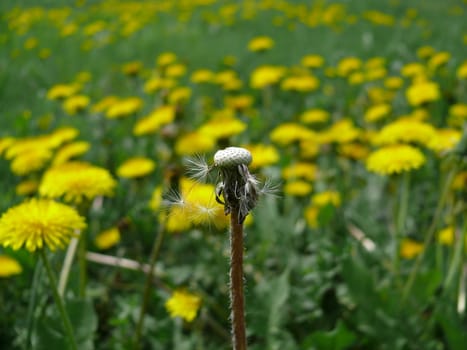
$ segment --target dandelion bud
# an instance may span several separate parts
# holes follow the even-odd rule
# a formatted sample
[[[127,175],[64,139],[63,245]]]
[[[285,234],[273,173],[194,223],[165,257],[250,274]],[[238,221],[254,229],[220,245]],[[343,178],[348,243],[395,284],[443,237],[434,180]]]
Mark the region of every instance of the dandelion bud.
[[[237,147],[229,147],[225,149],[217,151],[214,156],[214,162],[215,166],[222,167],[234,167],[240,165],[248,165],[251,163],[252,159],[251,153],[247,150],[243,148]]]

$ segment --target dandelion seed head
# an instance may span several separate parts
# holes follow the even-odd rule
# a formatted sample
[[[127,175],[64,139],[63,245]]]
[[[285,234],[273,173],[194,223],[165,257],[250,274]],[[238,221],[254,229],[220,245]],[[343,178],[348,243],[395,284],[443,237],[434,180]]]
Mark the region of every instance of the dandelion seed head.
[[[215,166],[222,167],[232,167],[240,165],[248,165],[252,162],[252,158],[251,153],[247,150],[243,148],[237,147],[229,147],[225,149],[217,151],[214,156],[214,162]]]

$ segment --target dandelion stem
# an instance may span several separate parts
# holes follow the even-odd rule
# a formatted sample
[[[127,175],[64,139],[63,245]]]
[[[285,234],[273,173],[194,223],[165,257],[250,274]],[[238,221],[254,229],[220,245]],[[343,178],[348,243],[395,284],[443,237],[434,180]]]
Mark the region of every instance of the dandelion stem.
[[[450,188],[453,180],[457,172],[458,166],[456,163],[448,174],[444,183],[438,203],[430,226],[428,229],[423,245],[424,249],[418,256],[411,271],[407,282],[403,290],[402,297],[402,303],[404,303],[409,294],[414,283],[416,277],[426,253],[428,246],[431,242],[438,227],[440,221],[444,206],[447,200]]]
[[[461,234],[457,237],[456,244],[453,257],[449,268],[447,276],[444,283],[444,288],[447,293],[451,288],[456,276],[458,276],[459,272],[462,267],[464,246],[465,246],[465,238],[467,234],[467,220],[464,221],[464,226],[461,230]]]
[[[27,326],[26,345],[26,349],[32,349],[31,339],[34,323],[34,311],[36,307],[37,297],[37,292],[39,288],[39,284],[41,280],[41,276],[43,271],[40,259],[36,264],[34,272],[32,285],[30,291],[30,297],[28,306],[27,317]]]
[[[161,249],[165,234],[165,221],[160,222],[160,223],[156,239],[155,238],[150,257],[149,267],[143,292],[143,298],[140,310],[138,322],[136,328],[133,348],[136,350],[141,347],[141,339],[144,322],[145,315],[148,305],[150,296],[151,288],[153,282],[155,266],[158,257]]]
[[[48,259],[46,255],[45,249],[41,249],[39,253],[42,260],[45,268],[47,272],[53,294],[60,316],[62,320],[67,339],[70,345],[72,350],[76,350],[78,349],[76,341],[74,336],[74,332],[69,318],[64,305],[63,301],[58,292],[57,286],[56,279]]]
[[[405,230],[405,226],[408,208],[409,197],[410,179],[410,172],[405,172],[400,180],[400,195],[398,208],[396,220],[396,230],[393,245],[393,268],[395,276],[398,276],[399,272],[399,246]]]
[[[79,296],[84,299],[86,295],[87,275],[87,263],[86,259],[87,243],[87,236],[84,230],[81,234],[78,250],[79,270]]]
[[[72,263],[79,243],[79,239],[74,236],[70,242],[66,253],[61,272],[59,277],[58,286],[58,291],[60,296],[63,297],[71,268]]]
[[[244,306],[243,279],[243,224],[239,222],[239,208],[235,206],[232,206],[231,210],[231,222],[230,241],[231,249],[230,272],[230,282],[231,310],[232,334],[233,350],[243,350],[247,349],[246,334],[245,325]]]

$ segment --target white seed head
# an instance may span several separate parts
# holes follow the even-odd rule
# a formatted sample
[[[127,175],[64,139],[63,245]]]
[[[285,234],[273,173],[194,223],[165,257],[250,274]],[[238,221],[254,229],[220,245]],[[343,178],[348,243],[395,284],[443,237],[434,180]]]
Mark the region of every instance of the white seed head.
[[[250,164],[252,160],[252,156],[250,152],[244,148],[236,147],[229,147],[225,149],[217,151],[214,156],[214,162],[215,166],[222,167],[232,167],[237,166],[242,164],[246,165]]]

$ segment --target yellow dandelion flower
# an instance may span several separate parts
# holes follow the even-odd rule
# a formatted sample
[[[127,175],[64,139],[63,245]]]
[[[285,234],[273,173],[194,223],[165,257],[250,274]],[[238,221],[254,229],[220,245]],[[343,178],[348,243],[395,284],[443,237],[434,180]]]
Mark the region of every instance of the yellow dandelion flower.
[[[124,178],[136,178],[143,177],[153,172],[156,166],[155,162],[149,158],[139,157],[134,157],[127,160],[117,168],[117,175]]]
[[[63,99],[71,96],[77,93],[80,89],[80,85],[74,84],[58,84],[49,89],[46,96],[48,100],[52,100]]]
[[[414,142],[426,145],[436,136],[436,129],[431,124],[409,118],[402,118],[384,126],[375,136],[373,140],[375,144],[380,145],[394,144],[395,143],[403,142],[407,143]]]
[[[239,95],[235,96],[228,96],[224,99],[225,105],[229,108],[236,110],[244,110],[251,107],[253,105],[254,101],[253,97],[249,95]]]
[[[53,251],[57,248],[63,248],[69,241],[73,237],[78,235],[77,231],[84,229],[86,225],[83,217],[80,216],[74,208],[61,203],[46,199],[34,199],[26,201],[10,209],[0,217],[0,244],[6,247],[11,247],[16,251],[24,246],[27,250],[32,252],[47,246]]]
[[[211,70],[205,69],[200,69],[193,72],[190,78],[190,80],[194,83],[200,84],[201,83],[209,83],[213,82],[215,75]]]
[[[229,83],[238,79],[237,73],[233,70],[228,69],[230,70],[224,70],[215,74],[213,81],[217,84],[221,85],[225,85]]]
[[[159,55],[156,62],[158,66],[166,66],[176,61],[177,59],[177,55],[171,52],[164,52]]]
[[[282,171],[282,177],[287,180],[300,178],[305,179],[310,181],[314,181],[317,177],[318,169],[316,165],[311,163],[303,162],[299,162],[286,167]]]
[[[11,137],[2,137],[4,138],[0,138],[0,156],[12,145],[14,144],[15,140],[15,138]]]
[[[106,169],[95,166],[82,162],[68,162],[53,167],[46,171],[41,181],[39,192],[44,197],[54,198],[63,197],[66,202],[80,203],[85,199],[91,200],[98,196],[111,196],[116,185],[116,181],[112,177]]]
[[[97,248],[103,250],[108,249],[113,247],[120,242],[121,237],[120,236],[120,232],[118,228],[116,227],[112,227],[98,234],[95,238],[94,242]]]
[[[296,76],[288,77],[283,80],[281,84],[281,89],[286,91],[309,92],[315,90],[319,87],[319,79],[313,76],[309,75],[303,75],[301,76]]]
[[[162,190],[161,186],[157,186],[153,191],[151,195],[151,198],[149,202],[149,207],[152,211],[156,212],[157,211],[161,208],[162,200]]]
[[[143,100],[138,97],[130,97],[128,98],[121,99],[115,102],[107,109],[106,113],[106,117],[110,119],[114,119],[126,117],[131,115],[135,113],[141,109],[143,105]]]
[[[248,44],[248,50],[254,52],[261,52],[266,51],[272,48],[275,44],[273,39],[267,36],[259,36],[250,40]]]
[[[451,188],[454,190],[459,190],[457,191],[466,190],[467,188],[467,171],[462,171],[464,172],[459,172],[455,177],[452,183]]]
[[[312,228],[316,228],[319,226],[318,219],[320,208],[315,206],[308,206],[305,210],[304,214],[306,222],[307,222],[308,226]]]
[[[88,96],[82,95],[75,95],[69,97],[65,99],[62,106],[66,113],[70,115],[74,115],[82,111],[88,106],[90,102],[90,98]]]
[[[55,147],[59,146],[64,143],[72,140],[78,136],[79,134],[79,130],[75,128],[71,127],[63,127],[56,129],[53,133],[49,135],[51,147]]]
[[[205,224],[209,225],[213,223],[217,228],[223,228],[228,226],[229,220],[224,213],[223,207],[216,202],[214,192],[215,194],[215,187],[210,184],[197,184],[191,181],[184,180],[181,185],[182,189],[183,197],[186,203],[185,207],[186,215],[193,225],[201,225]]]
[[[349,73],[348,79],[348,83],[351,85],[357,85],[361,84],[365,82],[365,76],[363,72],[357,71],[350,74]]]
[[[272,141],[281,145],[285,146],[297,141],[301,141],[315,138],[316,134],[311,130],[299,124],[295,123],[283,123],[271,131],[270,136]]]
[[[170,211],[167,213],[161,213],[161,219],[167,215],[166,226],[167,232],[174,233],[179,233],[187,230],[191,228],[191,221],[187,218],[187,214],[184,208],[178,206],[170,207]]]
[[[319,68],[323,66],[325,62],[324,58],[320,55],[312,54],[304,56],[301,60],[301,64],[306,67],[309,68]]]
[[[224,66],[230,67],[234,66],[237,62],[237,58],[233,55],[227,55],[223,57],[222,62]]]
[[[240,90],[243,86],[243,82],[238,78],[226,82],[222,87],[223,90],[227,91],[232,92]]]
[[[393,77],[389,77],[384,80],[384,85],[387,89],[396,90],[401,88],[404,84],[404,80],[400,77],[396,76],[391,76]]]
[[[426,103],[438,100],[440,98],[441,94],[439,86],[434,82],[426,81],[415,83],[408,87],[406,91],[406,97],[411,106],[419,106]]]
[[[245,123],[238,119],[230,115],[234,112],[230,110],[226,110],[226,113],[222,113],[218,114],[213,117],[207,122],[202,125],[198,130],[200,133],[204,134],[209,137],[216,139],[221,139],[230,137],[241,133],[248,127]]]
[[[39,182],[36,180],[26,180],[24,181],[23,181],[17,185],[15,190],[17,195],[24,196],[34,194],[37,190],[39,186]]]
[[[14,259],[6,255],[0,255],[0,277],[8,277],[19,274],[22,272],[22,268],[20,264]]]
[[[463,103],[458,103],[450,106],[449,110],[449,114],[453,116],[465,119],[467,119],[467,104]]]
[[[451,56],[452,55],[448,52],[439,52],[435,54],[434,54],[429,60],[427,64],[428,68],[433,71],[440,67],[440,66],[444,65],[450,60]]]
[[[425,45],[417,49],[417,56],[422,59],[424,59],[428,58],[433,55],[436,51],[432,46]]]
[[[267,86],[272,85],[278,83],[285,73],[285,68],[281,66],[264,65],[257,68],[253,71],[251,75],[250,82],[252,88],[261,89]]]
[[[375,68],[369,69],[364,73],[365,81],[373,81],[377,80],[382,79],[387,76],[387,69],[383,67],[379,67]]]
[[[361,130],[355,127],[353,123],[350,119],[346,118],[336,122],[329,128],[316,135],[320,143],[332,143],[334,142],[340,144],[351,142],[356,140],[361,134]]]
[[[450,150],[454,148],[461,139],[462,133],[455,129],[440,129],[436,131],[434,138],[430,139],[427,144],[427,147],[435,151],[435,152],[442,153]]]
[[[79,141],[70,143],[63,146],[57,151],[51,165],[56,165],[61,164],[67,162],[73,158],[82,155],[87,152],[90,148],[90,143],[83,141]]]
[[[75,77],[75,81],[76,81],[79,83],[83,84],[90,81],[92,78],[92,74],[88,71],[81,71],[77,73]]]
[[[358,160],[364,159],[368,156],[369,152],[369,150],[367,146],[361,144],[355,143],[349,143],[345,144],[341,144],[338,149],[339,154],[343,156],[351,159]]]
[[[159,130],[161,126],[169,124],[173,122],[176,114],[176,110],[174,106],[162,106],[155,109],[148,115],[137,121],[133,129],[133,134],[137,136],[145,135],[149,134],[154,133]]]
[[[400,245],[400,256],[406,259],[412,259],[418,255],[422,252],[424,248],[423,244],[411,239],[407,238],[403,239]]]
[[[172,88],[176,85],[176,81],[172,79],[166,78],[162,78],[157,76],[151,78],[144,84],[143,88],[144,92],[148,93],[153,93],[160,90],[167,90]]]
[[[24,48],[27,50],[30,50],[36,47],[38,47],[37,46],[39,42],[37,38],[32,37],[27,39],[24,44]]]
[[[385,65],[386,61],[387,60],[383,57],[372,57],[366,61],[364,66],[365,66],[366,69],[372,69],[379,68]]]
[[[178,155],[192,155],[205,153],[211,151],[215,146],[215,139],[203,133],[195,131],[195,132],[188,133],[181,136],[177,139],[175,146],[175,150]]]
[[[38,148],[34,149],[30,149],[26,152],[22,152],[13,159],[10,166],[13,173],[17,175],[24,175],[43,169],[51,158],[53,154],[50,149],[44,148]]]
[[[201,303],[201,298],[194,294],[188,292],[184,290],[175,290],[165,304],[166,309],[169,313],[172,318],[179,317],[183,318],[185,321],[190,322],[194,320],[200,307]]]
[[[369,171],[377,173],[381,175],[387,175],[396,174],[420,168],[425,162],[425,158],[422,152],[416,148],[408,145],[396,144],[397,145],[386,146],[371,153],[366,160],[366,166]]]
[[[370,107],[371,108],[368,108],[364,115],[364,117],[365,121],[369,122],[373,122],[378,121],[387,116],[391,111],[391,107],[389,104],[383,103],[382,104],[378,104]]]
[[[176,64],[172,64],[166,67],[165,74],[168,77],[173,78],[177,78],[182,76],[186,73],[187,69],[185,65],[183,64],[178,63]]]
[[[456,71],[456,75],[458,79],[467,79],[467,60],[460,65]]]
[[[309,109],[311,110],[307,110],[300,115],[300,120],[304,123],[308,124],[319,123],[323,123],[327,121],[328,121],[330,116],[328,112],[322,109]]]
[[[314,139],[307,139],[301,140],[299,144],[301,157],[305,159],[314,158],[318,153],[320,149],[320,143],[319,143],[317,138],[312,138]]]
[[[279,160],[279,153],[276,148],[272,145],[260,144],[256,144],[254,145],[244,145],[243,147],[250,151],[253,160],[250,166],[252,169],[259,168],[271,165],[277,163]]]
[[[467,104],[461,103],[456,103],[458,104],[453,104],[449,109],[449,115],[448,124],[452,126],[462,127],[462,126],[467,119]],[[1,154],[1,149],[0,152]]]
[[[312,185],[305,181],[301,180],[294,180],[286,183],[284,187],[284,193],[285,193],[292,196],[299,196],[299,197],[308,195],[312,190]]]
[[[320,208],[329,205],[327,204],[331,204],[336,208],[340,206],[341,204],[341,197],[338,191],[323,191],[312,196],[311,201],[312,205],[318,208]]]
[[[345,77],[356,70],[360,69],[362,62],[359,58],[353,57],[348,57],[341,59],[338,63],[337,68],[337,72],[339,76]]]
[[[375,104],[379,103],[390,102],[393,98],[393,92],[377,86],[370,86],[367,91],[369,100]]]
[[[426,68],[423,64],[416,62],[412,62],[414,63],[409,63],[405,65],[401,68],[401,75],[405,77],[413,77],[425,75]]]
[[[106,96],[91,107],[92,112],[99,113],[104,112],[113,105],[120,100],[117,96],[111,96],[113,95],[109,96]]]
[[[191,97],[192,93],[191,89],[187,87],[178,87],[173,90],[169,93],[168,100],[170,104],[174,105],[186,103]]]
[[[440,244],[445,245],[451,246],[453,244],[455,236],[454,228],[453,226],[449,226],[439,231],[437,235],[437,239]]]
[[[143,68],[143,65],[141,61],[130,61],[132,62],[125,63],[122,67],[122,72],[126,75],[131,76],[135,76],[139,73],[140,73]]]

